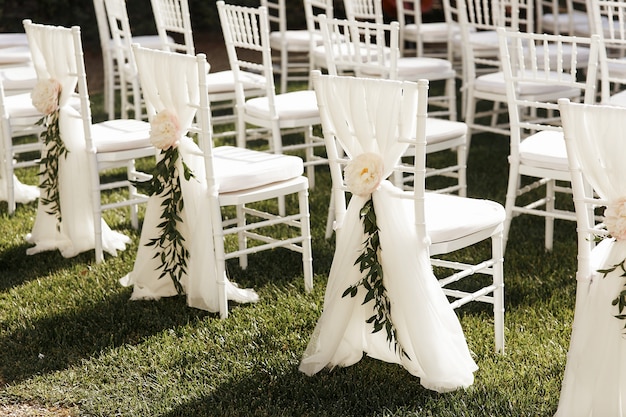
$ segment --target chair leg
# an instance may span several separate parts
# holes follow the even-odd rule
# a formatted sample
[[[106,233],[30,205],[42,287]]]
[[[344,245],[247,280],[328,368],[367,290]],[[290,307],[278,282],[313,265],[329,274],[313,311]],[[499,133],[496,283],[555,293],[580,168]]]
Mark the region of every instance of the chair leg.
[[[127,177],[129,182],[128,189],[129,199],[133,199],[138,195],[137,188],[133,184],[134,181],[139,180],[135,174],[136,173],[134,161],[129,161],[127,167]],[[136,231],[139,227],[138,214],[138,204],[131,204],[129,207],[130,211],[131,225]]]
[[[504,314],[505,310],[504,301],[504,295],[503,248],[503,235],[501,230],[498,233],[492,236],[492,256],[495,262],[493,266],[493,284],[495,287],[493,294],[494,304],[494,323],[495,351],[498,353],[504,353],[505,346],[504,327]]]
[[[513,211],[515,207],[518,187],[519,179],[519,170],[518,161],[510,160],[510,166],[509,175],[505,205],[505,211],[506,215],[504,224],[503,237],[503,245],[505,251],[513,215]]]
[[[271,129],[270,147],[275,154],[282,154],[282,136],[280,127],[277,121],[274,121],[273,125]],[[286,207],[284,195],[279,197],[278,196],[279,215],[284,216],[286,212]]]
[[[102,212],[100,202],[100,192],[98,187],[93,192],[93,220],[94,232],[95,254],[95,259],[96,263],[100,263],[104,261],[103,245],[102,236]]]
[[[301,217],[300,221],[301,233],[303,239],[302,244],[302,253],[303,271],[305,291],[307,292],[311,292],[313,288],[313,278],[312,255],[311,238],[310,221],[308,197],[308,190],[303,190],[298,193],[299,205]]]
[[[467,197],[467,157],[468,149],[466,145],[462,145],[456,148],[457,156],[457,163],[459,167],[458,172],[458,182],[459,188],[458,195],[462,197]]]
[[[554,217],[548,215],[545,218],[545,237],[544,239],[545,249],[550,252],[553,248],[554,222],[555,221]],[[555,180],[549,180],[546,185],[546,206],[545,208],[547,213],[552,213],[555,209]]]
[[[326,223],[325,238],[329,240],[333,233],[333,225],[335,220],[334,201],[334,192],[333,194],[331,190],[330,200],[328,210],[327,221]]]
[[[241,252],[247,248],[247,240],[243,230],[246,224],[246,220],[244,212],[244,208],[241,204],[236,207],[237,222],[237,226],[241,229],[237,234],[238,240],[238,248]],[[239,264],[242,269],[246,269],[248,265],[248,261],[247,254],[240,254],[239,257]]]
[[[287,92],[288,76],[289,67],[288,56],[289,55],[286,47],[281,49],[280,54],[280,58],[281,60],[280,65],[281,69],[280,80],[280,90],[281,94],[285,93]]]

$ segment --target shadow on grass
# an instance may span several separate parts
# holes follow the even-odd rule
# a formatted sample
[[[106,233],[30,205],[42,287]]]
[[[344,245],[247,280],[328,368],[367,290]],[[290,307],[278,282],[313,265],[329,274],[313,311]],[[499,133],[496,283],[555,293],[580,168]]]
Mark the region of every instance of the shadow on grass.
[[[156,301],[129,301],[130,292],[120,291],[95,303],[91,303],[61,315],[51,315],[43,319],[32,321],[18,329],[8,332],[0,340],[0,378],[2,383],[14,384],[36,375],[62,370],[79,363],[82,359],[91,357],[104,350],[125,344],[137,344],[147,337],[168,328],[185,325],[192,321],[200,319],[209,313],[186,307],[184,296],[173,297]]]
[[[83,264],[87,265],[94,260],[94,255],[93,251],[88,251],[80,254],[72,258],[63,258],[58,251],[48,251],[39,253],[31,256],[26,254],[27,249],[34,246],[24,242],[23,244],[12,246],[0,252],[0,269],[2,277],[0,281],[0,291],[4,291],[13,287],[19,286],[61,269],[70,268],[76,265]]]
[[[338,368],[330,372],[325,370],[310,378],[297,370],[297,364],[284,364],[281,375],[271,375],[272,370],[263,368],[261,363],[256,363],[251,371],[246,377],[219,385],[216,389],[205,396],[186,403],[163,415],[167,417],[190,416],[327,416],[361,416],[382,414],[386,411],[404,407],[419,411],[429,399],[442,395],[422,388],[419,379],[411,375],[398,365],[384,363],[366,357],[360,362],[348,368]]]
[[[4,330],[0,343],[0,383],[14,384],[36,375],[66,369],[105,350],[127,344],[134,345],[140,343],[145,339],[166,329],[182,326],[210,315],[217,319],[217,314],[187,307],[185,296],[168,297],[160,300],[130,301],[130,289],[123,289],[116,283],[106,284],[112,287],[105,296],[95,299],[89,295],[84,300],[85,304],[74,308],[62,309],[62,313],[49,315],[42,319],[25,320],[23,325],[13,330]],[[241,270],[236,261],[229,262],[229,270],[232,280],[244,287],[251,287],[261,291],[268,285],[283,287],[295,286],[303,291],[301,255],[286,250],[279,249],[249,256],[249,268]],[[50,273],[46,260],[49,257],[61,257],[57,252],[37,254],[33,267],[23,266],[11,274],[16,278],[1,284],[5,288],[29,281]],[[57,258],[52,264],[62,268],[77,264],[88,263],[93,254],[88,253],[60,262]],[[230,308],[247,308],[233,302]]]

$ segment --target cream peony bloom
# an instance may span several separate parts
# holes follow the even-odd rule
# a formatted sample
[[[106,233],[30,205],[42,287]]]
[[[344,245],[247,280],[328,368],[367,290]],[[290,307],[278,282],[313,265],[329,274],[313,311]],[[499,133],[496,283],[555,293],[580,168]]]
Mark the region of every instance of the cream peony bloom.
[[[31,98],[33,106],[40,112],[46,115],[48,115],[56,111],[59,107],[59,99],[62,88],[60,82],[55,79],[52,78],[44,80],[39,80],[31,92]]]
[[[380,155],[373,153],[363,153],[350,161],[344,170],[344,176],[346,185],[351,193],[360,196],[365,197],[373,193],[378,187],[383,178],[383,161]]]
[[[158,149],[165,150],[177,146],[182,134],[179,120],[177,115],[171,111],[166,109],[157,113],[150,122],[151,129],[150,132],[150,139],[152,144]]]
[[[610,235],[617,240],[626,240],[626,198],[622,198],[612,202],[611,201],[605,210],[604,214],[605,218],[604,221]]]

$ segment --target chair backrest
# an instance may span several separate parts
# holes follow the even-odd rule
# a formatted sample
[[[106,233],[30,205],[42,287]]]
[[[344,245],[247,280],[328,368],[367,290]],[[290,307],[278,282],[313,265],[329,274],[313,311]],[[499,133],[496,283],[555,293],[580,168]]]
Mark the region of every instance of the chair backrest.
[[[286,4],[285,0],[261,0],[259,4],[267,9],[267,13],[270,31],[277,31],[281,33],[285,33],[288,29],[287,20],[287,15]]]
[[[136,78],[137,72],[131,47],[133,42],[129,19],[127,11],[127,4],[126,0],[104,0],[109,26],[113,40],[113,52],[119,68],[119,76],[121,88],[121,114],[122,118],[128,118],[128,111],[132,111],[135,119],[140,120],[145,117],[144,110],[139,84]]]
[[[346,16],[348,20],[354,20],[367,21],[379,23],[383,23],[383,15],[382,0],[344,0],[344,8]]]
[[[601,51],[601,66],[600,70],[601,90],[601,101],[604,103],[609,103],[611,94],[615,92],[623,89],[626,84],[626,61],[623,56],[626,56],[626,3],[621,1],[603,0],[595,0],[590,3],[590,8],[591,32],[601,37],[604,48]]]
[[[608,233],[601,221],[602,210],[598,211],[601,207],[620,202],[626,195],[626,168],[622,156],[626,150],[626,132],[621,127],[626,117],[626,108],[615,106],[573,103],[563,98],[559,103],[572,180],[573,194],[577,220],[578,244],[578,266],[577,279],[579,284],[587,285],[593,274],[590,258],[591,250],[597,243],[597,237],[605,237]]]
[[[398,74],[399,44],[399,25],[397,21],[389,24],[343,19],[327,19],[324,15],[320,15],[320,22],[324,47],[326,51],[326,57],[329,74],[335,75],[353,72],[356,77],[373,77],[393,79],[397,79]],[[388,47],[386,41],[390,42]]]
[[[126,5],[126,0],[104,0],[109,29],[112,37],[117,61],[120,67],[135,67],[134,60],[131,49],[132,39],[132,35]]]
[[[108,52],[110,48],[112,40],[112,36],[109,27],[109,25],[105,7],[104,0],[93,0],[93,2],[96,18],[101,47],[103,54]]]
[[[511,158],[517,157],[517,148],[524,135],[545,130],[562,131],[556,96],[581,99],[586,103],[594,103],[595,97],[600,39],[596,36],[585,38],[547,34],[536,34],[508,31],[503,28],[498,28],[502,64],[506,86],[511,130]],[[582,66],[584,71],[578,70]],[[528,117],[521,114],[535,116]]]
[[[415,33],[417,37],[417,48],[416,52],[417,56],[421,56],[423,53],[423,46],[421,38],[420,28],[422,24],[421,0],[403,0],[401,1],[396,1],[396,14],[400,29],[400,43],[401,47],[404,47],[404,33],[406,25],[410,24],[415,25]]]
[[[269,24],[266,7],[253,8],[233,5],[218,1],[217,6],[230,65],[236,81],[236,92],[237,106],[241,107],[245,101],[242,72],[248,72],[260,74],[266,81],[265,85],[257,86],[264,89],[270,103],[270,108],[274,109],[275,88],[272,65],[272,59],[269,38]]]
[[[135,44],[133,49],[148,111],[151,117],[166,109],[178,118],[183,133],[177,148],[180,157],[176,161],[184,203],[184,210],[178,213],[183,220],[180,224],[180,231],[186,239],[188,247],[190,263],[186,272],[189,278],[186,290],[189,295],[194,294],[196,304],[220,306],[220,312],[226,305],[226,292],[223,291],[225,274],[223,262],[218,262],[216,258],[224,259],[222,222],[214,169],[213,156],[211,114],[208,93],[207,74],[210,70],[204,54],[191,55],[145,48]],[[183,163],[193,172],[195,178],[183,181]],[[191,288],[199,282],[190,278],[202,276],[201,287]],[[203,169],[205,178],[201,178]],[[192,138],[197,140],[198,146]],[[157,196],[163,199],[167,197]]]
[[[536,29],[537,33],[547,33],[569,35],[573,36],[577,35],[581,36],[589,34],[589,18],[587,14],[587,0],[538,0],[536,7]]]
[[[384,162],[383,178],[387,178],[396,167],[400,158],[410,144],[415,144],[415,174],[416,222],[422,236],[425,236],[423,204],[425,165],[425,126],[428,90],[428,81],[422,80],[417,83],[401,81],[326,75],[322,75],[319,71],[314,71],[312,79],[319,106],[322,128],[327,151],[332,181],[332,191],[335,205],[336,223],[342,224],[346,211],[346,197],[347,187],[344,181],[343,168],[348,161],[363,153],[369,152],[379,154]]]
[[[303,0],[307,29],[310,34],[319,34],[321,37],[321,30],[319,18],[320,15],[324,15],[328,18],[333,18],[334,14],[334,7],[333,0]],[[309,52],[310,70],[314,69],[316,65],[320,65],[326,67],[325,59],[322,53],[320,57],[316,56],[315,51],[318,46],[317,40],[317,36],[314,35],[310,37]],[[316,60],[321,62],[313,62]]]
[[[73,128],[65,129],[66,136],[63,140],[66,147],[71,148],[71,142],[75,140],[82,149],[82,142],[84,141],[88,149],[94,149],[91,132],[91,110],[87,82],[80,27],[76,26],[69,28],[31,23],[28,19],[23,21],[24,26],[28,39],[34,66],[39,80],[53,78],[61,83],[62,89],[59,105],[60,108],[68,108],[70,117],[75,114],[75,110],[70,109],[69,100],[77,91],[80,99],[80,118],[78,122],[74,117],[74,122],[82,124],[82,133],[80,127],[74,124]],[[66,140],[71,135],[72,140]]]
[[[151,0],[152,8],[155,20],[157,32],[164,50],[189,54],[194,56],[195,50],[188,0]]]

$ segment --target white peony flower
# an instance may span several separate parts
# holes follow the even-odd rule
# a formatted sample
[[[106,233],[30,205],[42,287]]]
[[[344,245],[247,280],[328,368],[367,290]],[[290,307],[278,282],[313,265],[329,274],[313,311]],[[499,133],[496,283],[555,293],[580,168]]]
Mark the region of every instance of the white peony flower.
[[[177,115],[171,111],[166,109],[157,113],[152,119],[150,123],[151,127],[150,134],[151,143],[158,149],[165,150],[177,146],[182,134],[179,120]]]
[[[40,112],[46,115],[48,115],[56,111],[59,107],[59,99],[62,88],[60,82],[55,79],[52,78],[44,80],[39,80],[31,92],[31,98],[33,106]]]
[[[612,202],[611,201],[605,210],[604,214],[605,218],[604,221],[610,235],[617,240],[626,240],[626,198],[622,198]]]
[[[373,153],[363,153],[350,161],[344,170],[344,174],[346,185],[351,193],[360,196],[365,197],[373,193],[378,187],[383,178],[383,161],[380,155]]]

